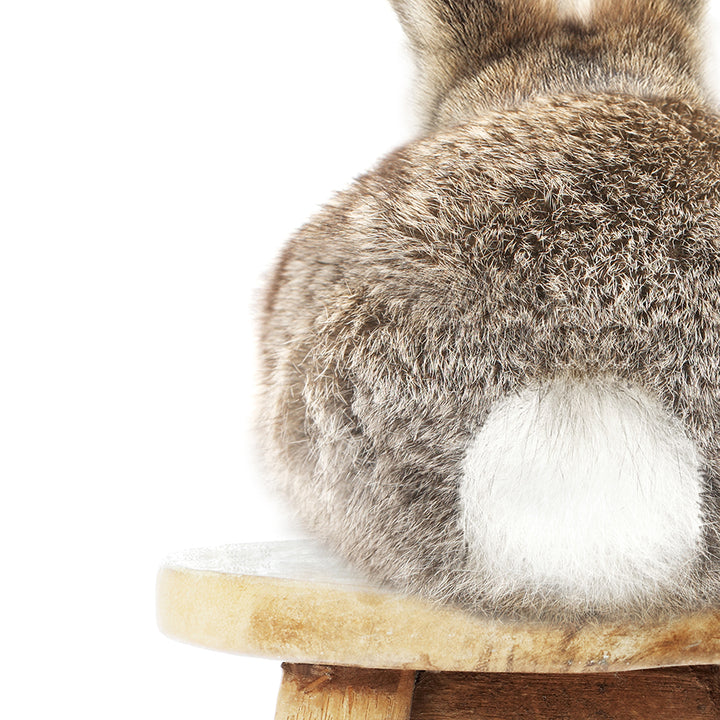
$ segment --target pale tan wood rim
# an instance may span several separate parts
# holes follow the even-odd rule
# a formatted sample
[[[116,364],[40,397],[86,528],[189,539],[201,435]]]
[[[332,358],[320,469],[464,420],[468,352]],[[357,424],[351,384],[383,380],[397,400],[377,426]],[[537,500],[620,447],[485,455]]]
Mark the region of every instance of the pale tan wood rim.
[[[263,567],[254,572],[246,561],[260,546],[247,545],[204,551],[214,561],[203,563],[197,552],[171,559],[160,569],[157,581],[157,618],[162,632],[173,638],[212,649],[295,662],[376,668],[442,671],[571,673],[623,671],[665,666],[720,664],[720,612],[703,612],[656,624],[595,624],[580,626],[501,622],[474,616],[362,584],[342,575],[336,583],[318,568],[318,578],[286,577],[272,577],[273,571]],[[273,545],[263,545],[264,551],[272,556]]]

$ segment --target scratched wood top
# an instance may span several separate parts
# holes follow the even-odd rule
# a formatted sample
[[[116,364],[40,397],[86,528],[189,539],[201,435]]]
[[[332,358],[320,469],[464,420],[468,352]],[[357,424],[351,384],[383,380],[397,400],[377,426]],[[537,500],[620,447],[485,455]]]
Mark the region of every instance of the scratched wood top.
[[[505,622],[474,616],[367,584],[348,569],[305,540],[273,543],[229,546],[183,552],[168,558],[159,571],[157,582],[157,615],[160,629],[170,637],[208,648],[292,662],[433,671],[578,673],[587,672],[610,672],[678,665],[720,664],[720,611],[705,612],[651,624],[608,623],[577,626]]]

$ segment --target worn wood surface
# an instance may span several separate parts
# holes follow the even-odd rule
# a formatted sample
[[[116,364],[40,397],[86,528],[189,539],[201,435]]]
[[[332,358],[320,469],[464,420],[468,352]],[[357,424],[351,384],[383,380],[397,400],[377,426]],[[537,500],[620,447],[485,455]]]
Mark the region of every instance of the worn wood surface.
[[[491,672],[531,672],[568,673],[611,672],[665,666],[720,664],[720,611],[711,611],[648,624],[619,623],[591,624],[580,626],[502,622],[474,616],[368,585],[331,559],[304,543],[274,543],[187,552],[170,559],[157,575],[157,612],[160,628],[171,637],[215,649],[294,662],[379,668]]]
[[[610,674],[560,675],[457,673],[421,673],[416,686],[410,720],[720,720],[720,668],[715,666],[700,666],[662,669]]]
[[[285,663],[283,667],[283,678],[279,694],[275,720],[409,720],[416,672],[412,671],[378,670]]]

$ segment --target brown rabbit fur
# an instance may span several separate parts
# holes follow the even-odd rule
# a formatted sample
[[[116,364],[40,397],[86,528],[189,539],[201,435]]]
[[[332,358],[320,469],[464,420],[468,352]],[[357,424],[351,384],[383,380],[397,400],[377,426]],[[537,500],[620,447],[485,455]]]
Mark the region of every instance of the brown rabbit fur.
[[[416,54],[425,103],[426,135],[395,151],[325,206],[285,247],[267,288],[261,322],[262,396],[260,408],[265,444],[280,486],[309,528],[374,579],[476,612],[556,619],[657,614],[685,611],[715,603],[720,583],[720,120],[704,99],[698,47],[699,0],[596,0],[584,14],[540,0],[392,0]],[[495,410],[529,392],[541,399],[567,384],[583,395],[591,385],[643,418],[657,411],[668,428],[697,452],[699,489],[691,555],[664,546],[656,552],[625,526],[608,528],[608,536],[629,533],[627,539],[583,537],[606,522],[589,502],[564,530],[555,516],[528,518],[524,533],[535,529],[552,544],[555,525],[580,548],[596,548],[576,561],[591,567],[604,552],[612,569],[591,578],[609,590],[587,592],[570,578],[546,574],[525,582],[522,568],[535,572],[527,558],[518,558],[515,569],[491,568],[508,543],[501,526],[498,556],[473,549],[461,494],[471,446]],[[649,487],[642,490],[652,504],[665,502]],[[540,481],[518,476],[520,489]]]

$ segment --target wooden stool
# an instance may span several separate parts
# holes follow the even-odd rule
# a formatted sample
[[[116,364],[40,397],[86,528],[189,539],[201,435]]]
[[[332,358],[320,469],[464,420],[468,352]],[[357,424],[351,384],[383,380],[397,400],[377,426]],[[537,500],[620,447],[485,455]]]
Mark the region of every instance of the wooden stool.
[[[161,630],[171,637],[209,648],[283,660],[284,675],[278,699],[276,720],[629,720],[720,720],[720,612],[706,612],[652,625],[600,624],[577,626],[501,622],[472,616],[371,586],[357,580],[347,569],[306,542],[285,542],[191,551],[169,558],[159,572],[157,590],[158,619]]]

